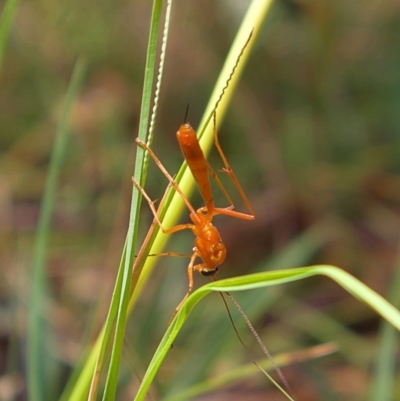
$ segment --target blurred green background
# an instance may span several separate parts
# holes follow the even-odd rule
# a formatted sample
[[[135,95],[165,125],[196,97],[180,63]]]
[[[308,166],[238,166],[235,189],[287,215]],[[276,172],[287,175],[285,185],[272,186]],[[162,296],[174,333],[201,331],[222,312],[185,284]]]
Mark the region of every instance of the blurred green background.
[[[398,262],[397,248],[400,231],[400,3],[396,0],[371,1],[275,0],[220,132],[221,143],[256,212],[256,221],[248,222],[221,217],[215,220],[229,253],[218,277],[229,277],[269,268],[282,268],[319,263],[334,264],[346,270],[386,297]],[[49,346],[56,363],[52,394],[59,394],[85,347],[94,340],[105,318],[127,229],[137,129],[151,8],[151,1],[22,1],[15,15],[0,76],[0,400],[25,400],[26,314],[30,291],[32,249],[51,148],[66,89],[77,57],[83,55],[89,63],[84,85],[70,115],[71,132],[58,191],[47,263],[49,295],[45,313],[53,331]],[[300,400],[366,400],[374,374],[380,321],[376,315],[327,279],[319,278],[258,292],[236,295],[274,355],[336,340],[340,351],[333,355],[284,368],[285,375]],[[190,103],[189,121],[196,127],[248,3],[247,1],[175,1],[153,149],[173,175],[183,160],[174,136]],[[236,339],[218,295],[208,297],[189,320],[157,377],[151,400],[160,398],[263,356],[236,314],[234,318],[251,349],[246,351]],[[162,258],[129,324],[118,400],[132,399],[132,395],[177,303],[187,291],[186,259]],[[275,396],[262,375],[201,399],[258,399]],[[168,182],[152,164],[145,189],[154,199],[160,198]],[[187,253],[193,248],[193,235],[185,231],[172,236],[167,249]],[[140,228],[142,239],[153,217],[145,204]],[[215,170],[223,166],[214,152],[209,159]],[[245,210],[233,188],[227,183],[239,210]],[[216,204],[225,205],[223,197],[216,191]],[[201,207],[201,197],[194,195],[193,206]],[[204,277],[195,277],[197,286],[209,281]]]

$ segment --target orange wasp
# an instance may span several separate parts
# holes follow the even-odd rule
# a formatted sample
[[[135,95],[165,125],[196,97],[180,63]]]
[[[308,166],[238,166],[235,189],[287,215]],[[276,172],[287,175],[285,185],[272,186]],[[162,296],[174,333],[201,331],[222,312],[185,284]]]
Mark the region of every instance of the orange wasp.
[[[163,233],[168,234],[188,229],[192,230],[195,236],[195,243],[188,267],[188,291],[175,310],[174,316],[192,291],[194,283],[193,272],[195,271],[204,275],[214,277],[226,256],[226,249],[223,243],[218,230],[212,223],[213,216],[223,215],[246,220],[254,220],[255,216],[249,201],[238,181],[223,152],[219,142],[216,126],[216,118],[214,112],[214,141],[224,165],[222,171],[229,175],[242,198],[249,212],[245,213],[234,211],[234,206],[232,202],[215,173],[207,161],[201,148],[195,132],[189,123],[182,124],[176,134],[180,146],[185,159],[193,175],[205,204],[205,206],[195,210],[174,179],[168,172],[154,153],[145,143],[136,138],[137,143],[148,152],[156,164],[169,181],[171,186],[178,192],[190,212],[190,218],[193,223],[180,224],[170,228],[163,227],[153,202],[139,183],[132,178],[133,183],[147,201],[159,226]],[[210,184],[210,174],[216,179],[217,183],[227,198],[231,205],[224,208],[215,207]],[[195,264],[197,259],[202,259],[201,263]],[[174,253],[166,253],[172,255]]]
[[[215,276],[226,257],[226,249],[223,243],[218,230],[212,223],[213,216],[223,215],[246,220],[254,220],[255,216],[253,209],[250,203],[227,160],[220,145],[216,128],[216,119],[214,111],[214,142],[224,165],[222,171],[228,174],[242,198],[249,212],[245,213],[234,211],[234,205],[217,176],[207,161],[201,148],[195,132],[189,123],[182,124],[176,134],[181,150],[190,169],[206,206],[195,210],[174,179],[168,172],[154,153],[142,140],[136,139],[137,144],[148,152],[161,171],[168,179],[170,184],[179,194],[189,210],[192,223],[180,224],[170,228],[163,227],[153,202],[137,181],[132,176],[132,181],[147,201],[151,209],[155,219],[163,233],[168,234],[188,229],[192,230],[195,236],[195,243],[188,267],[188,291],[175,310],[170,323],[192,291],[194,283],[193,272],[197,271],[205,276],[211,276],[215,281]],[[227,293],[241,314],[266,355],[287,389],[289,390],[289,384],[262,341],[249,320],[232,296]],[[210,173],[230,203],[230,206],[223,208],[215,207],[210,184]],[[241,343],[246,347],[238,334],[225,301],[222,296],[234,328]],[[177,255],[171,251],[162,255]],[[195,264],[197,258],[202,259],[201,263]]]

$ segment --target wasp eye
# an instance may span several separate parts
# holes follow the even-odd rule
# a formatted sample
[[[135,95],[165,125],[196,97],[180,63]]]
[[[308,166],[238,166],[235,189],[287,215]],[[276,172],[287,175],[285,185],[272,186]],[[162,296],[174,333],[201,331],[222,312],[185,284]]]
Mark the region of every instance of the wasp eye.
[[[218,267],[213,268],[215,269],[203,269],[201,272],[202,275],[207,276],[211,276],[215,274],[217,271],[218,273]]]

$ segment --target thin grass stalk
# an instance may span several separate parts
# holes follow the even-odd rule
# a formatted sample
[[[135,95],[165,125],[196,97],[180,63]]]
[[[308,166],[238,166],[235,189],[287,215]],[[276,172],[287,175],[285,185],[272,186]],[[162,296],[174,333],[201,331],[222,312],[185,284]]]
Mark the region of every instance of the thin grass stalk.
[[[58,182],[67,145],[69,129],[68,121],[72,105],[79,91],[87,66],[86,61],[81,58],[76,62],[67,91],[51,154],[38,223],[32,259],[32,287],[29,305],[28,334],[28,391],[29,399],[33,401],[45,401],[46,383],[44,375],[48,361],[48,357],[45,352],[47,346],[46,337],[46,330],[47,322],[44,315],[44,308],[48,290],[45,274],[46,268],[46,257],[51,229],[51,222],[55,201]]]
[[[118,375],[124,338],[128,304],[130,295],[130,287],[134,255],[136,246],[139,218],[141,197],[139,192],[133,187],[132,199],[128,230],[125,248],[118,275],[121,279],[121,287],[119,292],[119,282],[117,283],[118,291],[114,291],[113,302],[115,298],[119,298],[116,320],[113,346],[112,346],[110,362],[102,400],[114,400],[118,381]],[[162,0],[156,0],[153,4],[148,51],[148,55],[146,63],[146,71],[139,127],[139,138],[145,139],[150,115],[151,91],[153,85],[156,55],[162,7]],[[135,170],[135,178],[139,182],[143,182],[142,177],[145,175],[143,170],[144,160],[144,154],[142,149],[137,148]],[[107,328],[112,329],[114,321],[113,315],[107,323]]]
[[[394,399],[394,393],[396,381],[396,365],[399,340],[399,333],[387,321],[383,321],[380,330],[378,356],[376,366],[376,372],[372,386],[372,390],[370,393],[370,400],[387,400]],[[399,254],[393,279],[390,286],[389,295],[389,299],[395,307],[400,307],[400,254]]]
[[[122,258],[118,272],[116,282],[113,293],[108,314],[104,328],[101,333],[101,344],[91,382],[89,392],[88,401],[95,401],[97,397],[98,389],[100,382],[101,375],[103,371],[114,331],[115,321],[118,311],[118,306],[120,299],[123,276],[123,271],[122,266],[124,266],[125,258],[125,251],[126,247],[125,245],[123,252]]]
[[[137,196],[133,195],[131,209],[131,220],[117,278],[115,287],[106,324],[101,348],[93,377],[89,399],[96,399],[97,390],[103,368],[105,363],[107,350],[111,340],[111,336],[115,327],[115,319],[117,321],[113,348],[106,385],[105,391],[103,395],[104,399],[110,399],[114,397],[117,385],[120,356],[122,348],[126,317],[126,305],[130,290],[129,288],[133,255],[133,251],[135,247],[138,219],[140,200]],[[147,60],[146,65],[147,65],[145,79],[139,128],[139,137],[145,138],[148,124],[151,99],[151,90],[153,82],[157,43],[162,6],[162,1],[156,1],[153,5]],[[143,165],[143,152],[138,152],[136,159],[136,165],[135,174],[142,179]]]
[[[129,227],[120,263],[115,286],[106,322],[86,360],[81,367],[80,374],[73,374],[77,381],[68,383],[61,400],[83,400],[87,399],[90,385],[91,386],[90,397],[95,400],[102,370],[105,364],[107,351],[112,339],[118,312],[120,324],[119,328],[118,339],[114,341],[114,350],[110,364],[109,373],[107,380],[108,386],[103,396],[112,397],[118,377],[119,361],[122,344],[122,335],[124,331],[125,321],[126,297],[130,290],[130,272],[134,256],[140,205],[141,200],[137,191],[133,187]],[[148,128],[153,83],[156,68],[155,64],[162,8],[162,0],[154,0],[153,5],[147,54],[138,135],[140,139],[145,140]],[[144,160],[144,152],[138,146],[135,164],[135,177],[140,183],[142,179]],[[121,299],[121,293],[124,281],[124,293]],[[111,370],[117,365],[117,373]]]

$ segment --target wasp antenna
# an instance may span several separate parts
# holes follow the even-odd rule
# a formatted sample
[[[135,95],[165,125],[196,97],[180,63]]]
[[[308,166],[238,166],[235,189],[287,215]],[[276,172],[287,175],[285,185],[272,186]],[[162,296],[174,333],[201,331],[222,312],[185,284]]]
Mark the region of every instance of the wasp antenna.
[[[218,99],[214,107],[214,110],[217,110],[218,106],[222,99],[226,90],[228,87],[238,65],[243,54],[251,39],[253,34],[254,28],[253,28],[250,33],[248,38],[245,43],[238,56],[235,64],[223,88],[219,98]]]
[[[259,335],[243,310],[236,300],[229,292],[225,292],[239,312],[258,343],[266,356],[269,360],[272,366],[278,375],[281,381],[289,393],[291,392],[290,386],[283,373],[276,363],[269,351],[261,339]]]
[[[240,336],[235,324],[228,305],[222,292],[218,292],[221,297],[228,314],[231,324],[235,332],[238,339],[245,349],[248,349],[247,345],[244,342]],[[215,275],[213,275],[211,276],[213,281],[217,281]],[[231,297],[232,296],[228,293],[225,294],[227,294]]]

